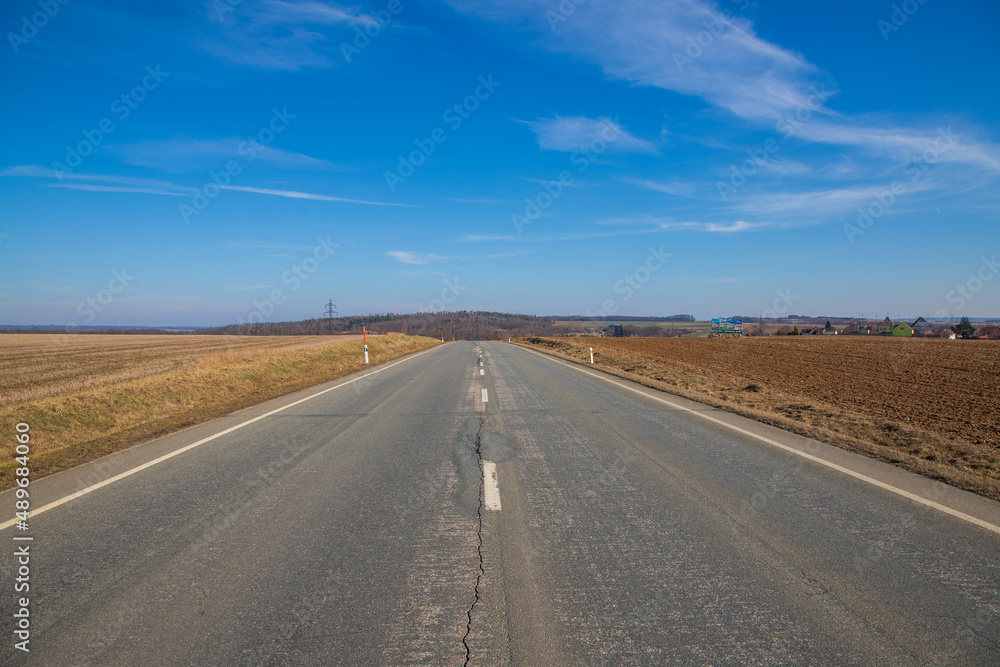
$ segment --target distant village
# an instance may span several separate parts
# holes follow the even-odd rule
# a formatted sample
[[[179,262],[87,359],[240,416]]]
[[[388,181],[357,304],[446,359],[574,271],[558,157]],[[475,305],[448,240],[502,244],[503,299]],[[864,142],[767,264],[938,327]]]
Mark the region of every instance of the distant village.
[[[824,327],[812,327],[798,331],[796,327],[786,333],[804,335],[874,335],[904,337],[927,337],[957,339],[992,339],[1000,338],[1000,327],[987,325],[977,328],[965,317],[956,326],[943,323],[931,323],[919,316],[914,322],[900,321],[893,322],[888,315],[882,321],[852,322],[838,328],[828,321]]]
[[[852,320],[845,318],[833,318],[823,323],[823,318],[788,317],[777,320],[754,318],[720,318],[712,320],[710,333],[692,322],[685,328],[667,328],[636,322],[625,324],[611,323],[601,328],[592,327],[574,332],[567,332],[567,335],[592,335],[617,337],[640,336],[685,336],[738,337],[800,335],[886,336],[912,338],[989,339],[1000,340],[1000,326],[995,322],[981,322],[974,324],[966,317],[956,324],[947,322],[930,322],[921,316],[912,321],[904,320],[894,321],[887,315],[883,320]]]

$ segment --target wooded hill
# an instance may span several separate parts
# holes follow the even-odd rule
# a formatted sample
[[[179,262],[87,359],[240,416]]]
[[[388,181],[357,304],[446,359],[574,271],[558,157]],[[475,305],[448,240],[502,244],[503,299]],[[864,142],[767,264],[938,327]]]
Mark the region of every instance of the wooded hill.
[[[235,324],[198,330],[199,334],[268,335],[311,335],[361,333],[363,325],[370,333],[383,333],[396,332],[407,334],[470,340],[485,340],[527,335],[551,335],[557,332],[554,318],[527,315],[477,311],[460,311],[456,312],[401,314],[393,313],[327,318],[317,318],[291,322]]]

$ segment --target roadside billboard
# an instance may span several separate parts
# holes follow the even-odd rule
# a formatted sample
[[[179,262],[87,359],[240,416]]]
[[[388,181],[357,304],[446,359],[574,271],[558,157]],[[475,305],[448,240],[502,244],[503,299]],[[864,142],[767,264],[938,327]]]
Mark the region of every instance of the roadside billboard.
[[[711,327],[712,333],[717,334],[723,333],[730,334],[737,334],[742,335],[743,319],[712,318]]]

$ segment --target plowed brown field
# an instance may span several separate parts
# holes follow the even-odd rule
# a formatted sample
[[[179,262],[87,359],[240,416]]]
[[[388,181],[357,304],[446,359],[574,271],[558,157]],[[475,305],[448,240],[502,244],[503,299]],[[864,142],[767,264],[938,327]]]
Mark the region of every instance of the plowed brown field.
[[[847,336],[789,337],[729,339],[653,338],[573,338],[527,339],[522,342],[580,361],[586,361],[593,346],[597,364],[660,388],[726,408],[849,448],[876,456],[1000,499],[1000,344],[992,341],[959,341]]]

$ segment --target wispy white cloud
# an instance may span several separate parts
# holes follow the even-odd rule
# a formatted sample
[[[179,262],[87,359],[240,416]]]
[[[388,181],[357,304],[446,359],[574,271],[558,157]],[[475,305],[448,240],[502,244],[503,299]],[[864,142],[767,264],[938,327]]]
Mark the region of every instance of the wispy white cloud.
[[[1000,173],[1000,146],[970,135],[969,131],[946,122],[938,123],[936,127],[925,122],[922,126],[905,127],[890,118],[881,118],[878,124],[865,117],[850,119],[820,119],[803,125],[797,132],[800,137],[811,142],[858,148],[869,154],[897,160],[922,160],[932,163],[961,163]]]
[[[480,204],[493,204],[510,203],[517,200],[494,198],[462,198],[442,197],[441,201],[449,201],[461,203]]]
[[[61,177],[68,182],[45,184],[50,187],[59,187],[78,190],[101,192],[137,193],[177,196],[191,196],[191,189],[165,181],[110,175],[93,174],[63,173],[36,165],[23,165],[6,168],[0,171],[0,176],[15,176],[56,180]],[[289,198],[380,206],[413,208],[413,205],[399,203],[365,200],[290,190],[228,185],[219,187],[224,190]]]
[[[504,241],[516,241],[523,240],[517,235],[487,234],[473,234],[465,233],[456,240],[460,242],[481,242]]]
[[[190,192],[172,191],[155,188],[144,187],[116,186],[72,182],[70,183],[55,183],[47,184],[47,187],[63,188],[83,191],[100,192],[128,193],[139,194],[151,194],[169,196],[190,196]]]
[[[448,272],[438,271],[423,271],[405,270],[401,270],[398,272],[402,275],[410,277],[416,277],[430,275],[444,277],[448,276]]]
[[[610,225],[622,227],[632,226],[638,228],[630,232],[617,232],[618,234],[625,233],[645,233],[675,231],[683,231],[713,233],[733,233],[757,230],[776,225],[771,222],[750,222],[742,219],[722,221],[703,221],[681,220],[666,216],[660,216],[648,214],[638,214],[629,216],[622,216],[598,220],[595,224],[602,225]]]
[[[577,116],[571,117],[556,117],[550,119],[546,118],[525,122],[537,136],[540,149],[571,152],[589,148],[593,142],[603,141],[611,151],[624,152],[656,153],[657,149],[654,144],[634,136],[616,121],[606,117],[590,118]]]
[[[397,203],[363,200],[296,191],[274,189],[242,186],[220,186],[220,189],[297,199],[302,199],[350,203],[380,206],[405,207],[414,207],[411,205]]]
[[[465,234],[455,240],[456,242],[475,243],[487,242],[491,243],[500,242],[514,242],[532,244],[573,241],[662,232],[663,228],[656,226],[648,226],[643,228],[623,229],[617,229],[613,231],[580,232],[576,233],[559,235],[489,235]]]
[[[654,191],[679,197],[696,198],[696,187],[693,183],[676,180],[668,182],[659,182],[642,179],[625,178],[621,181],[636,185]]]
[[[254,4],[250,13],[257,23],[275,24],[296,23],[300,22],[330,25],[361,25],[372,23],[373,19],[369,16],[361,13],[355,8],[346,8],[333,3],[321,2],[290,2],[282,0],[266,0]]]
[[[170,173],[201,172],[210,168],[219,168],[231,159],[244,160],[250,157],[273,166],[286,168],[330,170],[341,169],[338,165],[325,160],[267,145],[253,145],[247,139],[239,137],[226,137],[199,139],[184,137],[177,137],[165,140],[140,142],[115,146],[111,150],[123,163],[151,168]]]
[[[258,249],[281,250],[286,250],[307,251],[312,250],[314,246],[299,244],[291,244],[264,242],[253,243],[241,241],[230,241],[225,244],[230,247],[241,249]]]
[[[553,6],[549,0],[515,0],[505,3],[482,3],[475,0],[447,0],[453,6],[465,13],[537,31],[540,43],[553,51],[596,63],[608,77],[633,84],[661,88],[705,100],[713,108],[723,110],[758,127],[771,128],[791,114],[805,112],[806,121],[795,128],[795,137],[806,142],[848,147],[865,155],[902,161],[923,153],[937,141],[939,123],[887,114],[851,116],[835,112],[828,104],[837,92],[828,75],[800,54],[757,36],[751,21],[726,11],[710,0],[594,0],[574,5],[575,10],[562,21],[550,22]],[[941,161],[962,163],[1000,173],[1000,146],[969,135],[942,156]]]
[[[764,225],[751,223],[744,220],[737,220],[727,223],[705,223],[700,230],[711,233],[728,233],[749,231],[763,227]]]
[[[446,261],[461,260],[467,261],[472,260],[478,261],[487,260],[502,259],[533,254],[533,251],[525,250],[520,250],[479,255],[443,255],[410,251],[391,250],[384,253],[401,263],[411,265],[424,265]]]
[[[337,61],[333,56],[340,37],[346,37],[350,28],[373,23],[373,18],[357,9],[330,2],[289,2],[281,0],[265,0],[261,2],[248,2],[232,8],[222,2],[209,4],[208,15],[215,27],[214,34],[201,42],[201,47],[208,52],[237,64],[265,69],[282,70],[297,70],[307,67],[330,67]],[[227,9],[218,11],[219,4]]]
[[[588,60],[600,66],[608,76],[635,84],[653,86],[699,97],[742,118],[775,120],[782,114],[810,103],[811,87],[820,71],[801,56],[758,37],[749,20],[723,13],[716,4],[700,0],[595,0],[577,5],[567,20],[551,26],[545,13],[554,9],[550,0],[519,0],[500,5],[469,0],[449,0],[452,5],[465,12],[503,21],[532,24],[543,36],[542,41],[552,50]]]
[[[485,256],[488,259],[504,259],[535,254],[534,251],[528,250],[517,250],[519,251],[514,251],[490,254]]]
[[[824,219],[832,213],[837,215],[852,212],[858,207],[876,201],[876,197],[880,192],[888,190],[889,185],[865,184],[846,187],[795,192],[761,192],[750,195],[732,207],[732,209],[764,219],[789,221],[795,224],[813,224]],[[905,193],[908,197],[930,189],[934,186],[928,181],[908,183]]]
[[[70,172],[64,172],[37,165],[17,165],[0,170],[0,176],[35,178],[56,181],[55,183],[47,183],[46,187],[58,187],[86,191],[154,194],[172,196],[188,196],[191,192],[181,186],[166,181],[114,175]]]
[[[423,265],[431,263],[456,258],[452,257],[439,255],[428,253],[420,253],[412,251],[394,251],[386,251],[386,255],[391,257],[400,263],[412,265]]]

